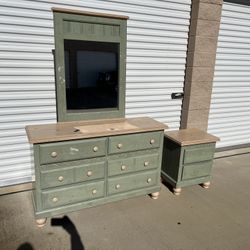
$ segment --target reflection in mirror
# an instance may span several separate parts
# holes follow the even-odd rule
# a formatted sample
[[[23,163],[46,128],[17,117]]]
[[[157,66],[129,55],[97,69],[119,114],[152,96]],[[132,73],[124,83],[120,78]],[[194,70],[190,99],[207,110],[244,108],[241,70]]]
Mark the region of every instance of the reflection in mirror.
[[[119,44],[115,43],[105,42],[81,41],[73,40],[65,40],[64,43],[65,77],[66,83],[66,94],[67,112],[78,112],[84,109],[93,109],[118,108],[118,100],[119,82],[118,77],[119,73],[118,70],[119,66],[118,64]]]

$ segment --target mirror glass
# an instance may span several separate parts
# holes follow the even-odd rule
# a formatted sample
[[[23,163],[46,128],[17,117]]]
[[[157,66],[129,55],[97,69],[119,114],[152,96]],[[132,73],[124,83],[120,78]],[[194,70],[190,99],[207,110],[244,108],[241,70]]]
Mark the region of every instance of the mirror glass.
[[[119,74],[118,70],[119,68],[118,61],[119,63],[119,44],[117,43],[88,41],[64,40],[65,77],[66,83],[66,98],[67,112],[78,112],[83,109],[97,109],[118,108]]]

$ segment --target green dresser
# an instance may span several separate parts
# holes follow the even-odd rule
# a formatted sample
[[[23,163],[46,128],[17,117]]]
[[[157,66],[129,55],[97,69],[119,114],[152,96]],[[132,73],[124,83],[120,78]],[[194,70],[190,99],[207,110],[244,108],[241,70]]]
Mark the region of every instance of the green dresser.
[[[34,152],[35,172],[35,179],[33,193],[35,216],[39,226],[45,225],[46,217],[51,217],[55,215],[62,214],[84,208],[141,195],[151,194],[152,198],[157,198],[160,190],[160,178],[164,131],[166,126],[150,118],[140,118],[126,119],[122,118],[120,119],[114,119],[94,121],[66,122],[48,125],[38,125],[26,127],[29,140],[33,145]]]
[[[209,188],[210,185],[211,173],[215,148],[215,143],[220,139],[203,131],[193,128],[189,128],[191,129],[186,129],[174,131],[170,131],[165,133],[163,154],[162,167],[162,178],[165,182],[169,183],[173,186],[174,194],[179,195],[182,187],[197,184],[202,184],[204,188]]]

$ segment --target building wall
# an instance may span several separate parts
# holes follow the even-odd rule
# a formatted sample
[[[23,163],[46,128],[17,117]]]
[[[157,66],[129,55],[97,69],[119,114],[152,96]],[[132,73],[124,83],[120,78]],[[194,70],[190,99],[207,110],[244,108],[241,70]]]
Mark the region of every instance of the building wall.
[[[95,0],[91,1],[83,0],[55,0],[51,1],[41,0],[34,1],[24,0],[0,0],[0,186],[3,186],[31,181],[33,173],[33,157],[31,147],[28,142],[25,131],[25,125],[51,123],[56,122],[56,109],[53,52],[54,46],[53,19],[51,7],[59,7],[99,12],[122,14],[130,17],[128,22],[127,65],[127,79],[126,116],[130,117],[137,116],[150,116],[169,125],[171,129],[179,129],[182,100],[171,100],[171,92],[182,92],[184,79],[190,14],[191,0],[169,0],[165,1],[147,0],[119,0],[107,1]]]

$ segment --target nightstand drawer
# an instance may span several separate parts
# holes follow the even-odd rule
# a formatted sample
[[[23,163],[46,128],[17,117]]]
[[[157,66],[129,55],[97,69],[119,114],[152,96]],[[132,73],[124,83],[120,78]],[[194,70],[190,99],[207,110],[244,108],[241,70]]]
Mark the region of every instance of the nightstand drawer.
[[[123,192],[130,191],[142,188],[153,186],[157,184],[157,178],[159,173],[156,171],[150,171],[152,172],[140,173],[136,174],[127,176],[125,177],[120,177],[110,178],[108,181],[108,193],[110,194],[114,194]]]
[[[55,143],[52,143],[40,144],[39,148],[40,156],[40,164],[44,164],[58,162],[88,158],[90,158],[100,156],[104,156],[106,151],[106,138],[99,138],[97,139],[81,140],[67,141]]]
[[[91,180],[100,178],[104,178],[104,162],[94,163],[85,164],[80,162],[67,162],[65,163],[52,164],[45,166],[43,166],[41,172],[41,188],[46,188],[60,186],[74,183],[79,182]]]
[[[148,133],[132,134],[128,135],[114,136],[109,138],[109,145],[108,152],[111,154],[116,153],[127,152],[131,151],[147,149],[160,147],[161,136],[161,132],[150,132]]]
[[[111,176],[139,171],[151,169],[159,167],[158,166],[158,161],[159,155],[157,154],[153,154],[149,155],[142,155],[123,159],[111,160],[108,161],[108,175]]]
[[[191,146],[184,149],[184,155],[183,162],[184,164],[198,162],[205,161],[213,159],[215,148],[215,144],[213,143],[211,144],[204,144],[195,146]]]
[[[207,176],[211,174],[212,163],[212,159],[211,161],[207,161],[198,163],[184,165],[183,168],[182,176],[182,180],[184,180],[201,177]]]
[[[102,197],[104,197],[104,181],[97,181],[99,182],[85,184],[64,188],[60,188],[42,192],[43,208],[47,209],[64,205],[71,204],[83,201],[90,200]]]

